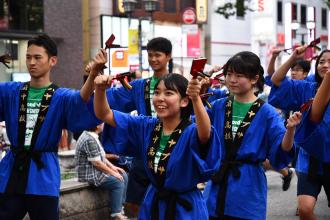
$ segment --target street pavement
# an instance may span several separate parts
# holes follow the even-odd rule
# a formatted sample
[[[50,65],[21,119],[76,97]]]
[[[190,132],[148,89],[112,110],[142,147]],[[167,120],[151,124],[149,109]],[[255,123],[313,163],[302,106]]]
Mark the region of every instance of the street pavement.
[[[266,172],[268,184],[268,195],[267,220],[296,220],[300,218],[295,215],[297,204],[297,199],[296,195],[297,185],[297,178],[294,174],[289,190],[284,192],[282,190],[282,182],[281,175],[277,173],[272,171]],[[319,195],[315,210],[316,215],[318,220],[330,220],[330,209],[327,205],[327,199],[323,188],[322,191]]]

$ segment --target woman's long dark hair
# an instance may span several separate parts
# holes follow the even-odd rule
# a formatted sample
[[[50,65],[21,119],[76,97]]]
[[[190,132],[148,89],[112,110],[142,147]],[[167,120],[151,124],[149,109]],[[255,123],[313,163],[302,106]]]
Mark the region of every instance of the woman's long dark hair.
[[[330,50],[326,49],[324,50],[323,50],[317,58],[316,60],[315,69],[315,81],[320,85],[323,79],[321,77],[318,72],[317,68],[319,64],[320,60],[324,53],[330,53]]]
[[[172,90],[179,93],[181,97],[182,98],[187,97],[186,92],[188,84],[188,80],[186,78],[179,74],[173,73],[169,73],[171,74],[167,74],[160,78],[160,79],[155,86],[155,90],[156,89],[161,81],[163,81],[166,88],[170,90]],[[192,103],[191,102],[189,98],[189,104],[185,107],[181,108],[181,119],[189,119],[189,118],[193,111]]]
[[[263,91],[264,81],[264,70],[262,66],[261,65],[259,57],[255,54],[251,52],[247,51],[243,51],[236,54],[228,60],[226,64],[225,63],[224,73],[225,77],[227,75],[228,71],[233,71],[233,72],[245,75],[246,77],[250,79],[254,79],[257,75],[259,76],[258,80],[256,84],[256,88],[257,88],[259,93]]]

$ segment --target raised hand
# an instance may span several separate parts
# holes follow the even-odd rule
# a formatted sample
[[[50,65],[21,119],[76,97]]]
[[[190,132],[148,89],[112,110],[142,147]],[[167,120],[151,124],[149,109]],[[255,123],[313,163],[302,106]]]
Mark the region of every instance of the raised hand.
[[[280,49],[276,48],[272,50],[272,56],[277,57],[282,51],[282,49]]]
[[[199,79],[195,78],[197,79],[191,79],[188,85],[186,93],[192,101],[195,101],[199,99],[201,97],[199,97],[201,89],[201,84],[202,84],[199,80]]]
[[[295,128],[301,121],[302,116],[301,112],[295,112],[287,119],[287,123],[286,128],[289,129]]]
[[[95,78],[94,83],[95,89],[101,90],[105,90],[110,87],[111,87],[112,81],[113,76],[112,78],[112,76],[100,75]]]
[[[293,58],[296,60],[303,59],[305,54],[305,52],[308,46],[306,44],[305,46],[301,46],[296,48],[293,52],[291,56]]]
[[[93,62],[91,61],[86,65],[85,70],[85,72],[89,74],[90,74],[92,68]]]
[[[7,68],[11,68],[7,65],[11,62],[9,61],[13,58],[8,54],[3,54],[5,55],[1,55],[0,58],[0,62],[4,64]]]
[[[213,67],[208,73],[211,77],[212,76],[214,72],[215,73],[218,72],[224,68],[222,67],[217,65]]]
[[[90,74],[97,75],[100,73],[102,73],[104,68],[105,68],[105,64],[107,63],[107,53],[105,49],[100,49],[100,50],[93,59],[86,67],[85,69],[90,70]]]

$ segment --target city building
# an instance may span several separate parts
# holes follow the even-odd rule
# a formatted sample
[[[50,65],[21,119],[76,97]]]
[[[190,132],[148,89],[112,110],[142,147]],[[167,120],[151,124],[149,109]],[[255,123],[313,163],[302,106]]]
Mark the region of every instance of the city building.
[[[190,66],[192,58],[204,55],[204,39],[203,26],[207,18],[207,0],[159,0],[157,9],[151,16],[143,7],[145,0],[137,1],[136,10],[128,16],[122,8],[123,0],[35,0],[0,0],[0,54],[10,53],[13,58],[9,70],[0,64],[0,81],[19,80],[28,80],[28,76],[25,61],[25,53],[28,39],[41,33],[47,33],[58,43],[58,63],[52,71],[51,78],[57,85],[74,88],[80,88],[84,79],[84,67],[97,52],[99,48],[104,47],[104,42],[111,32],[116,35],[116,42],[123,48],[128,50],[128,43],[129,29],[137,29],[139,19],[142,24],[142,50],[150,38],[160,36],[169,38],[173,44],[173,51],[174,63],[178,71],[183,71],[183,66]],[[136,60],[130,61],[129,69],[134,69],[139,64]],[[107,25],[105,21],[113,20],[112,26]],[[124,53],[118,53],[115,57],[122,58]],[[185,18],[186,25],[184,28],[183,13]],[[190,8],[190,12],[185,13]]]
[[[83,57],[82,15],[82,0],[73,0],[67,1],[59,0],[55,1],[51,0],[23,0],[19,1],[13,0],[0,0],[0,54],[6,53],[10,53],[13,59],[10,65],[11,69],[7,69],[2,65],[0,65],[0,81],[8,81],[13,79],[20,80],[29,80],[26,77],[28,74],[25,63],[25,56],[27,45],[27,40],[36,35],[42,33],[47,33],[57,42],[58,48],[58,63],[54,68],[51,75],[52,80],[57,84],[61,86],[65,86],[75,88],[80,88],[84,79],[82,77],[83,67],[82,63]]]
[[[275,47],[286,48],[308,43],[316,38],[321,37],[320,47],[323,49],[329,47],[328,39],[329,23],[329,9],[323,0],[317,0],[313,1],[305,0],[254,0],[250,1],[238,0],[209,0],[209,21],[205,28],[206,35],[205,44],[206,54],[212,65],[223,65],[231,56],[240,51],[245,50],[251,50],[260,56],[263,67],[267,66],[271,54],[271,50]],[[232,2],[242,6],[239,8],[247,7],[252,10],[243,11],[238,10],[235,15],[231,16],[227,19],[215,11],[219,6],[223,6],[226,2]],[[288,56],[282,53],[277,62],[277,66],[281,64]],[[310,50],[310,54],[318,52]]]

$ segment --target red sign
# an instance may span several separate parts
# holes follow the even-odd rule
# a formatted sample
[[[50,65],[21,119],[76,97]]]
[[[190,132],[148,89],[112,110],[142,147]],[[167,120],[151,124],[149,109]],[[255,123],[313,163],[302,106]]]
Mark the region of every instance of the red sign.
[[[285,37],[284,33],[277,33],[277,44],[280,45],[284,45],[285,43]]]
[[[200,41],[200,34],[199,32],[196,34],[187,34],[187,56],[190,57],[199,57],[201,56]]]
[[[194,9],[192,8],[189,8],[185,9],[182,15],[182,19],[185,24],[194,24],[196,21],[196,14]]]
[[[8,27],[8,18],[6,17],[2,17],[4,18],[0,18],[0,29],[6,29],[7,31]]]
[[[264,10],[264,0],[258,0],[258,10],[259,12],[263,12]]]

